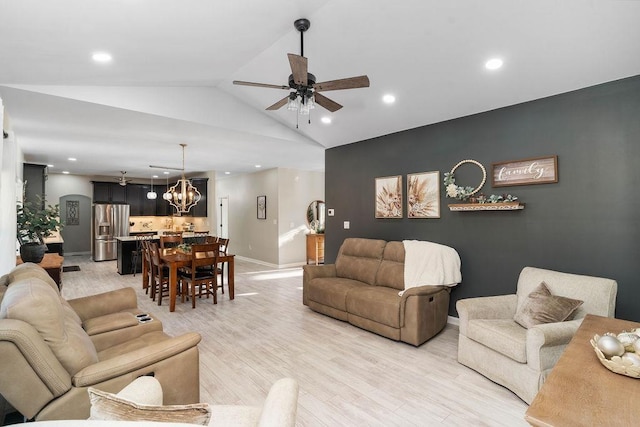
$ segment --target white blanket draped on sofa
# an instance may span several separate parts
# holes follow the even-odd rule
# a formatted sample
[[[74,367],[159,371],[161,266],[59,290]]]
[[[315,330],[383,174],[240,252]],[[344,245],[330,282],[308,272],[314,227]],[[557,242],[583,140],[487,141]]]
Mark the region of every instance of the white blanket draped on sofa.
[[[455,249],[444,245],[426,241],[408,240],[403,240],[405,251],[404,274],[405,290],[414,287],[426,285],[436,285],[454,286],[461,282],[462,278],[460,268],[461,263],[459,255]],[[404,291],[398,292],[401,296]]]

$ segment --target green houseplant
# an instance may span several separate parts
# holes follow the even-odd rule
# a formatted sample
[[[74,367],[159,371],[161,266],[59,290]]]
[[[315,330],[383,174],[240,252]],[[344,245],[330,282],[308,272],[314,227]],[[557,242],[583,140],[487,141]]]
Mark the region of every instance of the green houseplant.
[[[54,231],[62,229],[63,225],[59,218],[60,214],[59,205],[47,205],[43,199],[39,198],[36,202],[17,203],[17,237],[20,244],[20,251],[21,257],[24,262],[32,262],[37,263],[41,262],[47,250],[47,246],[44,242],[44,238],[51,236]]]

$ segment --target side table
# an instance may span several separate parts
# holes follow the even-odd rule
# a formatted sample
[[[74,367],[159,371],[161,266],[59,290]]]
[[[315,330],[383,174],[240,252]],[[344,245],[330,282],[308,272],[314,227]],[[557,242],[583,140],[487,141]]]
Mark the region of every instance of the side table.
[[[65,258],[56,253],[46,253],[42,261],[38,265],[45,269],[50,276],[55,282],[58,286],[60,290],[62,286],[62,267],[64,259]],[[16,256],[16,265],[24,263],[20,256]]]
[[[640,410],[638,404],[640,397],[639,379],[632,378],[611,372],[600,363],[589,341],[595,334],[602,335],[607,332],[617,333],[639,327],[640,323],[618,319],[604,317],[588,314],[556,364],[526,413],[525,418],[531,425],[539,427],[560,426],[564,427],[601,426],[628,426],[637,425],[640,418]]]

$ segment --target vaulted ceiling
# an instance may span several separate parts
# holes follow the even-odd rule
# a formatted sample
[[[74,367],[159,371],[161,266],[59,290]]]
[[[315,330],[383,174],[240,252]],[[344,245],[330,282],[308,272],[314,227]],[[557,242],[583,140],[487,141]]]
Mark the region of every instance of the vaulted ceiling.
[[[405,0],[401,1],[363,0],[217,0],[116,0],[106,1],[62,0],[51,2],[32,0],[1,0],[0,5],[0,93],[11,128],[28,162],[54,165],[49,171],[75,174],[117,176],[125,169],[131,177],[147,178],[157,172],[148,165],[182,166],[180,143],[186,143],[186,171],[253,172],[256,166],[323,170],[325,149],[640,74],[640,1],[556,0]],[[287,53],[300,54],[300,36],[292,23],[303,16],[312,22],[304,37],[304,51],[311,72],[321,81],[368,74],[371,87],[324,93],[345,107],[332,114],[318,106],[308,118],[287,110],[264,111],[269,106],[287,94],[283,90],[232,85],[234,79],[286,86],[290,70]],[[114,59],[108,63],[96,63],[90,58],[95,51],[108,51]],[[484,68],[487,59],[502,58],[504,66],[494,71]],[[396,96],[394,105],[382,102],[385,93]],[[322,123],[321,118],[330,117],[331,124]]]

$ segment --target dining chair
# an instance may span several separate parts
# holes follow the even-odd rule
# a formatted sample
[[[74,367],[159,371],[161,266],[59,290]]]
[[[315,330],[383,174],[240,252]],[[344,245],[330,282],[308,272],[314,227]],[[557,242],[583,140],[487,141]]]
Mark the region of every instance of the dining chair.
[[[229,242],[229,238],[218,238],[219,247],[219,251],[220,255],[227,255],[227,250]],[[219,262],[219,266],[217,270],[221,277],[220,282],[220,287],[223,295],[224,293],[224,267],[227,262]],[[227,277],[227,283],[228,279]],[[228,287],[228,282],[227,286]]]
[[[143,277],[143,289],[147,295],[148,294],[150,285],[153,281],[152,270],[152,264],[150,252],[150,240],[142,240],[141,245],[143,268],[143,272],[147,271],[146,272],[146,277]]]
[[[196,303],[195,301],[196,295],[201,298],[204,293],[208,299],[210,295],[213,295],[213,303],[217,305],[217,269],[216,269],[218,253],[218,244],[193,244],[191,247],[191,265],[186,269],[180,273],[181,281],[187,285],[190,290],[190,294],[192,302],[192,308],[195,308]],[[196,287],[198,292],[196,293]]]
[[[161,305],[163,296],[169,297],[169,270],[160,259],[160,249],[157,243],[153,242],[149,242],[149,251],[151,262],[151,277],[152,279],[150,283],[151,289],[151,297],[154,302],[158,297],[158,305]]]
[[[161,236],[160,237],[160,249],[162,249],[174,247],[179,245],[183,243],[183,239],[182,234],[173,234],[171,235],[165,234]]]
[[[218,236],[206,236],[205,238],[205,242],[203,243],[218,243],[219,241],[219,240]]]

